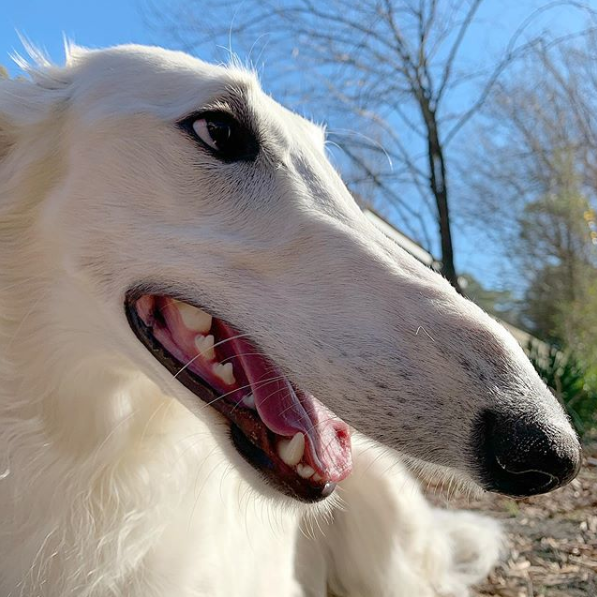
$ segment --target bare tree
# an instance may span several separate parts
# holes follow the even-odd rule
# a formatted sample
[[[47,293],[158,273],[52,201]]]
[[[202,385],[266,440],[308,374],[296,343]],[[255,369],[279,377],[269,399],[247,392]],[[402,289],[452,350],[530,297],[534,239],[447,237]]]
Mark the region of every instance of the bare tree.
[[[597,360],[597,317],[588,313],[597,313],[597,66],[597,35],[590,31],[582,42],[551,47],[545,44],[536,47],[517,68],[497,84],[482,113],[483,124],[477,128],[475,146],[468,159],[469,185],[475,197],[469,204],[474,219],[499,235],[522,279],[526,280],[525,299],[526,322],[537,335],[575,348],[579,353]]]
[[[457,134],[482,105],[495,82],[508,64],[534,44],[536,40],[520,44],[527,21],[514,33],[500,60],[491,68],[478,71],[470,64],[465,66],[461,59],[463,43],[475,19],[482,0],[330,0],[324,3],[313,0],[264,0],[222,1],[215,10],[196,0],[184,3],[178,11],[159,11],[159,24],[168,30],[182,47],[190,51],[205,42],[207,27],[211,32],[211,39],[267,41],[269,56],[279,56],[276,90],[286,98],[292,94],[320,108],[326,104],[342,123],[352,118],[351,128],[360,132],[330,130],[330,139],[343,150],[350,167],[351,181],[368,180],[401,215],[404,222],[416,221],[429,249],[430,237],[426,227],[429,219],[413,206],[413,192],[436,223],[440,240],[442,273],[458,289],[458,282],[454,260],[450,206],[448,147]],[[476,95],[465,105],[453,98],[462,85],[470,85],[471,80],[478,82]],[[311,86],[293,89],[297,71],[309,70]],[[381,168],[377,157],[381,151],[394,165],[394,169]],[[550,2],[544,9],[563,4],[578,5],[574,2]],[[274,69],[275,60],[268,59],[268,70]]]
[[[469,145],[467,158],[462,163],[469,191],[468,210],[474,222],[482,222],[487,230],[496,234],[496,238],[512,248],[511,256],[523,258],[530,256],[533,260],[550,255],[549,248],[540,244],[536,238],[533,247],[521,249],[513,240],[519,233],[517,226],[530,204],[542,198],[582,195],[594,202],[597,195],[597,32],[588,31],[582,42],[561,45],[539,44],[504,78],[496,84],[480,115],[478,124],[471,136],[475,141]]]

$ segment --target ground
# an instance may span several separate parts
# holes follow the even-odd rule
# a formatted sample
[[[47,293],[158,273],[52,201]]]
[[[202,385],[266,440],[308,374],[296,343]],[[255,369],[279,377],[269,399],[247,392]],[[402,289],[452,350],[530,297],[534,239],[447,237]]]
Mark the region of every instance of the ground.
[[[505,497],[486,495],[474,500],[464,496],[457,496],[448,498],[444,495],[440,500],[450,508],[462,508],[482,510],[503,521],[508,537],[509,555],[485,583],[477,588],[474,597],[597,597],[597,444],[593,444],[585,449],[585,464],[578,478],[567,487],[547,495],[516,501]]]

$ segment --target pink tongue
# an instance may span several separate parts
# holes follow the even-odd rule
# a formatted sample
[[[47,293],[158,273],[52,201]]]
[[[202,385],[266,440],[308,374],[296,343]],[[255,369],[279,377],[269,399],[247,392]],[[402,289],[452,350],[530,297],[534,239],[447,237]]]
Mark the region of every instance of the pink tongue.
[[[256,408],[262,420],[270,430],[281,436],[292,437],[298,432],[304,433],[306,440],[305,460],[320,476],[334,482],[344,479],[351,471],[352,466],[351,457],[350,434],[348,426],[311,395],[304,392],[297,393],[283,374],[272,362],[257,354],[256,348],[223,323],[219,322],[224,329],[242,365],[252,389]]]

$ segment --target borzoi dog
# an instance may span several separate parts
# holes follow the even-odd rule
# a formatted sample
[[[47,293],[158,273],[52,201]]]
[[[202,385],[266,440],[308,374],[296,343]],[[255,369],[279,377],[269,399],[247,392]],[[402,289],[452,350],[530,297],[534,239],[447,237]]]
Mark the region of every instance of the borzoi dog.
[[[65,67],[42,64],[29,69],[30,79],[0,81],[0,597],[322,597],[328,593],[353,597],[466,596],[468,586],[487,573],[500,551],[498,525],[475,514],[437,511],[426,502],[396,454],[417,466],[432,466],[474,487],[520,496],[546,492],[573,479],[579,464],[579,444],[559,404],[538,378],[519,346],[500,325],[456,293],[443,278],[418,263],[367,221],[326,157],[324,130],[280,106],[261,91],[253,74],[240,68],[208,65],[182,53],[130,45],[102,51],[72,50]]]

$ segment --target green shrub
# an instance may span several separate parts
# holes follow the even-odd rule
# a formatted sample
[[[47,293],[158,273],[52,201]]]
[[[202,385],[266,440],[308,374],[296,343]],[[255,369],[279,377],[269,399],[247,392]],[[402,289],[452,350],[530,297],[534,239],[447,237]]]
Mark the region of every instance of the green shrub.
[[[532,341],[527,350],[530,360],[543,380],[554,392],[566,409],[572,421],[581,437],[597,429],[597,367],[588,367],[572,351],[563,351],[554,346],[547,347],[543,344]]]

